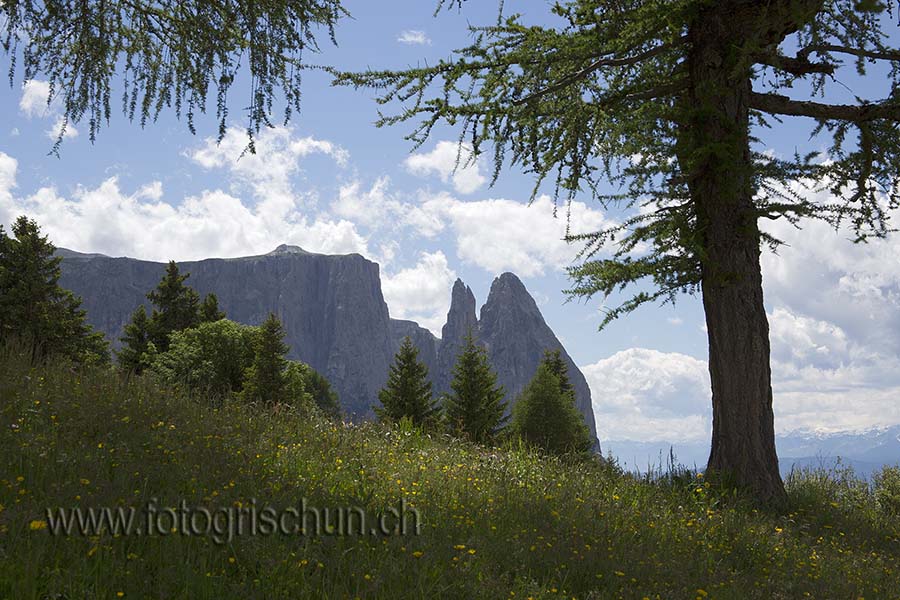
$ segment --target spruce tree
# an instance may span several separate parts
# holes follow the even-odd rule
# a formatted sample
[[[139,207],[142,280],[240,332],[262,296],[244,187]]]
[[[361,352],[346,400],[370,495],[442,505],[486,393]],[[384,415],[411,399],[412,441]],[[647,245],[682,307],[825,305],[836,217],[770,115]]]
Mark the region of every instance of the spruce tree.
[[[123,345],[116,355],[119,366],[126,371],[141,374],[147,365],[147,355],[151,338],[151,323],[144,306],[140,305],[132,314],[130,321],[125,327],[124,334],[120,339]]]
[[[428,369],[418,358],[418,350],[407,335],[403,341],[390,368],[388,378],[384,388],[379,393],[380,407],[373,407],[380,421],[395,422],[406,416],[416,427],[434,423],[439,416],[439,408],[432,395],[432,385],[428,378]]]
[[[180,274],[179,269],[175,261],[170,261],[167,267],[166,272],[155,290],[148,292],[147,297],[155,306],[151,318],[151,340],[160,352],[165,352],[169,346],[169,335],[173,332],[197,326],[200,321],[198,293],[183,282],[189,278],[189,274]]]
[[[585,452],[590,449],[592,443],[589,431],[575,405],[573,391],[563,391],[565,386],[554,370],[559,364],[554,364],[552,356],[548,352],[514,407],[511,428],[513,434],[549,453],[560,454],[571,452]]]
[[[281,323],[275,315],[271,313],[260,327],[254,345],[254,356],[252,365],[246,370],[241,396],[244,400],[252,402],[256,401],[271,405],[287,401],[285,370],[288,364],[285,356],[289,349],[284,342],[285,333]]]
[[[478,443],[490,442],[502,427],[506,419],[504,415],[506,404],[504,400],[504,389],[496,383],[496,374],[491,368],[485,349],[476,344],[471,330],[466,336],[453,371],[453,379],[451,383],[451,393],[444,397],[444,407],[447,425],[450,432]]]
[[[219,309],[218,299],[215,293],[209,293],[204,298],[199,309],[199,318],[201,323],[206,322],[214,322],[226,318],[226,314]]]
[[[557,350],[545,350],[544,355],[542,360],[542,364],[546,364],[552,372],[559,379],[560,391],[564,394],[571,394],[574,401],[575,391],[568,375],[568,368],[566,362],[562,359],[561,352],[558,348]]]
[[[46,235],[42,237],[39,227],[35,221],[21,215],[12,226],[12,237],[8,236],[0,224],[0,340],[16,339],[31,344],[34,358],[42,358],[49,355],[62,355],[80,363],[104,363],[109,361],[108,345],[101,333],[96,332],[87,324],[85,311],[81,307],[81,300],[58,285],[61,258],[55,255],[55,248]]]
[[[321,374],[309,366],[305,382],[306,389],[312,396],[314,401],[318,407],[328,417],[334,419],[339,419],[342,413],[338,395],[332,388],[329,381]]]

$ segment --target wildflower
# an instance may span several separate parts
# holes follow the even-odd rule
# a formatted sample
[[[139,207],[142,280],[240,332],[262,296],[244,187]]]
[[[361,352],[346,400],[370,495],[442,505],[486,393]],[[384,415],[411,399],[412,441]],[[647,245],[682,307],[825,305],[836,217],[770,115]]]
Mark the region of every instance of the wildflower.
[[[456,550],[463,550],[467,547],[463,544],[457,544],[459,545],[455,545],[454,548]]]
[[[30,530],[39,530],[46,529],[47,525],[46,521],[42,520],[32,520],[29,525]]]
[[[425,554],[421,551],[415,551],[411,554],[416,558],[419,558]]]

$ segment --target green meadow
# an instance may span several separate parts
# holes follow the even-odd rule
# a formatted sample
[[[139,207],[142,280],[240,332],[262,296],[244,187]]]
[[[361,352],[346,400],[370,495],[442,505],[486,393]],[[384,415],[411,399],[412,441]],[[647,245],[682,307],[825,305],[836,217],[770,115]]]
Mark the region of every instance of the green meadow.
[[[643,477],[627,474],[603,459],[545,457],[517,444],[491,449],[406,427],[338,423],[291,409],[274,409],[194,395],[105,368],[74,368],[60,361],[34,366],[21,351],[5,350],[0,367],[0,599],[185,598],[493,598],[900,598],[900,476],[886,469],[876,487],[844,471],[805,471],[788,479],[789,505],[779,510],[761,510],[729,486],[677,468]],[[402,503],[421,516],[419,535],[236,535],[229,541],[177,530],[140,536],[102,530],[91,535],[54,535],[47,521],[47,507],[142,507],[155,500],[159,507],[175,507],[181,502],[203,507],[294,506],[302,499],[317,507],[355,506],[374,516]]]

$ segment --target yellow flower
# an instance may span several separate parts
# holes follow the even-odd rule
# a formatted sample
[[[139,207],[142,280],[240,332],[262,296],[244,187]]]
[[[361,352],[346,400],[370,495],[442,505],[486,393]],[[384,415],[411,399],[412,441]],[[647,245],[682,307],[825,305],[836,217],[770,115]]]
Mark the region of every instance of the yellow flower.
[[[32,520],[29,525],[30,530],[39,530],[46,529],[47,525],[46,521],[42,520]]]
[[[421,551],[415,551],[411,554],[416,558],[419,558],[425,554]]]
[[[116,594],[116,596],[120,598],[124,596],[124,592],[120,591],[119,590]]]
[[[85,478],[81,478],[79,482],[83,485],[89,485],[91,481]]]
[[[477,552],[476,551],[475,549],[469,549],[468,552],[468,554],[473,555]]]

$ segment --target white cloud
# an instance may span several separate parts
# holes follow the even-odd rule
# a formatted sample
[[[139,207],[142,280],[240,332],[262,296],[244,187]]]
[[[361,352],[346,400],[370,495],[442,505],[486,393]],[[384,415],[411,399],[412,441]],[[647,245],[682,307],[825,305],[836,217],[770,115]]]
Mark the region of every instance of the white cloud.
[[[48,99],[50,95],[50,88],[49,83],[45,81],[32,79],[25,82],[22,87],[22,95],[20,99],[19,106],[20,111],[30,118],[35,117],[42,118],[48,116],[57,112],[58,107],[58,103],[54,101],[48,107]]]
[[[440,336],[440,332],[450,304],[450,290],[457,276],[449,266],[446,256],[440,250],[433,253],[422,252],[416,265],[410,268],[403,269],[393,275],[386,273],[382,275],[382,289],[392,318],[413,320],[432,331],[436,336]]]
[[[410,45],[431,45],[431,40],[427,37],[425,32],[421,30],[404,30],[399,35],[397,39],[398,42]]]
[[[693,442],[707,440],[711,433],[711,396],[707,363],[684,354],[663,352],[642,348],[630,348],[592,364],[580,367],[590,386],[594,411],[601,439],[665,440],[675,442]]]
[[[459,144],[447,141],[439,141],[431,152],[413,154],[405,159],[404,165],[410,173],[420,176],[437,175],[444,183],[451,182],[454,188],[458,193],[467,194],[474,192],[485,184],[487,179],[481,172],[481,166],[480,161],[472,156],[471,147],[465,144],[460,148]]]
[[[683,324],[684,322],[682,318],[678,317],[670,317],[666,319],[668,323],[674,326],[679,326]]]
[[[12,192],[16,185],[16,175],[18,164],[17,160],[10,156],[0,151],[0,224],[8,224],[18,216],[12,214],[13,204],[13,197]]]
[[[566,228],[565,214],[553,219],[553,200],[543,194],[530,205],[506,199],[494,199],[466,202],[457,200],[446,194],[440,194],[427,198],[421,205],[427,214],[440,215],[452,225],[459,257],[492,273],[510,270],[524,277],[540,275],[548,269],[561,268],[571,263],[577,249],[565,242]],[[571,206],[572,234],[595,231],[611,224],[601,211],[590,209],[582,202],[573,202]]]
[[[15,161],[0,152],[0,215],[8,222],[14,215],[26,214],[35,219],[56,245],[70,249],[161,261],[243,256],[268,252],[281,243],[298,245],[312,252],[342,254],[355,252],[370,256],[366,240],[351,222],[321,216],[313,218],[303,214],[300,199],[277,206],[277,211],[271,211],[272,205],[260,203],[251,208],[242,203],[240,199],[221,190],[207,190],[176,205],[164,201],[162,185],[156,182],[143,186],[130,195],[122,191],[116,178],[110,178],[94,189],[79,188],[67,199],[54,188],[45,186],[27,198],[15,198],[8,192],[14,184]]]
[[[51,140],[56,141],[59,136],[64,124],[64,120],[62,116],[58,116],[53,126],[44,133]],[[65,124],[65,130],[63,133],[63,139],[73,139],[79,135],[79,131],[70,123]]]
[[[231,127],[218,145],[212,136],[204,140],[203,145],[186,154],[203,168],[227,168],[233,176],[234,189],[239,190],[245,182],[259,199],[273,203],[284,202],[286,196],[290,196],[291,178],[298,170],[300,159],[316,153],[331,157],[338,166],[345,166],[349,156],[347,151],[329,141],[308,137],[297,138],[290,127],[276,127],[263,130],[255,143],[256,153],[244,152],[249,142],[246,133],[243,129]]]
[[[432,238],[445,227],[439,215],[415,204],[403,202],[393,193],[389,191],[390,180],[385,175],[376,180],[368,190],[364,189],[358,180],[340,187],[337,200],[331,205],[331,212],[338,216],[349,219],[372,230],[384,229],[395,230],[400,227],[411,227],[418,236]]]

